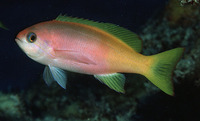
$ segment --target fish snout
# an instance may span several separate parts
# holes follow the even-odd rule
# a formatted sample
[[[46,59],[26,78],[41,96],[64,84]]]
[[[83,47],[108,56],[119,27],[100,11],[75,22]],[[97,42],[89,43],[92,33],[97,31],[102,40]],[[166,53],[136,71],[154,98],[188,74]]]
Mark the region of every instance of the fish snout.
[[[17,41],[21,41],[19,38],[15,38],[16,43]]]

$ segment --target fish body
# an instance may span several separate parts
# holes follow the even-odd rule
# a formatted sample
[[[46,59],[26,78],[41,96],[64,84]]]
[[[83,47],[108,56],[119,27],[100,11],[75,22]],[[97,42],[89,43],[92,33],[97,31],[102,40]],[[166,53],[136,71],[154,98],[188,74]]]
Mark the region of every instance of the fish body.
[[[60,16],[55,20],[39,23],[28,28],[27,28],[19,33],[16,38],[16,41],[23,51],[32,59],[42,64],[46,65],[45,70],[43,75],[44,79],[47,84],[51,84],[54,80],[58,82],[63,88],[66,88],[66,73],[62,70],[67,70],[69,71],[92,75],[99,80],[108,86],[116,91],[124,93],[124,89],[125,77],[119,72],[128,73],[136,73],[141,74],[145,76],[157,86],[166,93],[173,96],[173,89],[171,79],[171,74],[173,69],[183,52],[183,48],[177,48],[157,55],[150,56],[146,56],[139,53],[141,51],[142,43],[140,38],[134,33],[128,30],[113,24],[105,23],[100,23],[87,20],[63,16]],[[157,70],[159,71],[158,75],[156,75]],[[163,79],[163,82],[159,81]],[[160,63],[162,67],[158,64]]]
[[[32,59],[46,65],[51,65],[62,69],[71,71],[76,72],[90,74],[101,74],[119,72],[134,72],[136,73],[138,71],[136,68],[139,64],[138,59],[144,57],[144,56],[136,52],[124,43],[123,43],[117,38],[105,33],[101,30],[97,30],[93,27],[81,25],[82,24],[77,24],[59,21],[53,20],[55,21],[50,21],[37,24],[27,29],[21,33],[19,35],[24,36],[29,30],[37,34],[38,39],[43,40],[43,43],[38,43],[38,46],[46,53],[43,58],[38,60],[33,57]],[[36,25],[37,29],[35,31],[34,29]],[[16,38],[21,38],[20,36]],[[143,58],[139,60],[144,60]],[[135,68],[132,68],[134,66]]]

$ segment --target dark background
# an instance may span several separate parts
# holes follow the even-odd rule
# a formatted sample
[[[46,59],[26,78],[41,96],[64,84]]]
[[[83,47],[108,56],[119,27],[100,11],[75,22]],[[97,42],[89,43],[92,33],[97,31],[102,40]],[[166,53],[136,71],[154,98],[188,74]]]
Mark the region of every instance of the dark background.
[[[146,23],[148,19],[152,17],[163,8],[166,4],[166,0],[102,0],[40,0],[30,0],[26,1],[22,0],[3,0],[5,1],[0,3],[0,21],[10,30],[5,30],[0,28],[0,65],[1,63],[0,72],[0,90],[8,91],[25,88],[28,85],[41,78],[44,66],[33,61],[26,56],[17,45],[14,40],[17,33],[26,28],[30,26],[39,22],[55,19],[59,14],[65,14],[71,16],[90,19],[97,21],[114,23],[129,29],[135,32],[139,33],[142,26]]]

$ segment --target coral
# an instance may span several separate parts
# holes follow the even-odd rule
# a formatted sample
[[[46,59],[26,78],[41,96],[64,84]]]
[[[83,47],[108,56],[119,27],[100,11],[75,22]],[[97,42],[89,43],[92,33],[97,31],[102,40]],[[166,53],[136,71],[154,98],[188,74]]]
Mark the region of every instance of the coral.
[[[127,80],[135,79],[135,82],[128,82],[127,86],[130,85],[127,89],[127,91],[125,95],[120,94],[110,89],[93,78],[88,78],[88,76],[83,76],[79,75],[81,79],[71,73],[68,80],[74,80],[73,83],[68,83],[69,88],[66,92],[56,84],[54,84],[50,87],[47,87],[43,81],[41,80],[35,84],[32,88],[22,94],[24,98],[22,99],[25,104],[26,108],[30,114],[26,114],[30,117],[36,117],[37,121],[45,121],[51,119],[52,121],[57,120],[63,121],[68,120],[110,120],[115,120],[130,119],[132,115],[135,111],[136,104],[135,100],[140,97],[144,95],[144,88],[142,85],[143,81],[137,80],[142,77],[136,75],[133,79],[132,76],[128,75]],[[125,112],[120,109],[126,110]],[[138,81],[140,83],[134,83]]]
[[[10,119],[18,119],[22,117],[23,117],[23,116],[25,113],[24,107],[23,107],[24,105],[22,101],[21,103],[20,96],[16,94],[17,95],[13,94],[6,94],[0,93],[0,120],[1,118]]]
[[[199,0],[179,0],[181,5],[184,6],[186,4],[198,5],[200,3]]]
[[[177,0],[170,0],[169,3],[166,8],[165,12],[167,19],[172,27],[173,25],[190,26],[191,24],[195,24],[192,22],[196,22],[196,18],[198,18],[199,14],[199,5],[194,6],[194,5],[181,6],[179,1]]]

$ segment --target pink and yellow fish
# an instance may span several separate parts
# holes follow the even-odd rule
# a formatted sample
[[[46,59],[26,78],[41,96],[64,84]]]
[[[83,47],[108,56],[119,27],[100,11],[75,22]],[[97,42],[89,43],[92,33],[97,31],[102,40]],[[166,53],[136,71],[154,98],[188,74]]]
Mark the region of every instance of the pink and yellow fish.
[[[64,16],[58,16],[55,20],[39,23],[23,30],[17,36],[15,40],[22,50],[32,59],[42,64],[46,65],[43,75],[45,81],[49,86],[54,81],[64,88],[66,88],[67,77],[64,70],[92,75],[100,81],[112,89],[118,92],[124,93],[125,76],[119,72],[128,73],[135,73],[143,75],[164,92],[170,95],[174,95],[173,88],[173,84],[171,80],[172,73],[184,50],[183,48],[177,48],[151,56],[147,56],[140,54],[142,47],[142,42],[138,35],[126,29],[110,23],[100,23],[84,19],[75,18]]]

